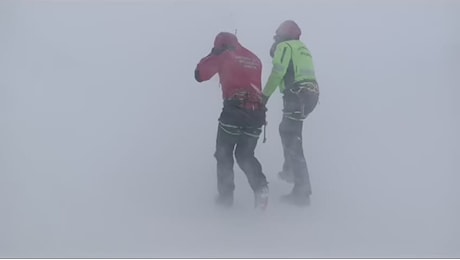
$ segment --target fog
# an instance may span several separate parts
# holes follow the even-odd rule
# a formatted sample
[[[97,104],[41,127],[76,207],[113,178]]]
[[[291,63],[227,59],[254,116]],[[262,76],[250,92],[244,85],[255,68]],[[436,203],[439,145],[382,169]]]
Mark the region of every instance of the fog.
[[[226,258],[240,257],[365,258],[411,257],[422,258],[460,257],[459,131],[460,1],[361,0],[291,1],[165,1],[24,1],[2,0],[0,4],[0,257],[45,258],[149,257]],[[222,105],[218,77],[201,84],[194,81],[193,71],[198,61],[210,51],[215,35],[221,31],[236,31],[240,42],[259,56],[264,65],[263,82],[267,79],[271,66],[269,51],[275,29],[284,19],[294,19],[303,29],[302,39],[312,51],[320,88],[320,103],[304,123],[304,146],[313,189],[312,205],[306,209],[280,204],[278,197],[290,191],[291,186],[276,178],[283,162],[278,127],[282,114],[281,93],[275,92],[268,104],[267,144],[260,142],[255,152],[270,183],[270,205],[264,213],[253,210],[253,194],[242,171],[235,165],[236,190],[234,208],[226,210],[215,208],[216,182],[214,151],[217,121]]]

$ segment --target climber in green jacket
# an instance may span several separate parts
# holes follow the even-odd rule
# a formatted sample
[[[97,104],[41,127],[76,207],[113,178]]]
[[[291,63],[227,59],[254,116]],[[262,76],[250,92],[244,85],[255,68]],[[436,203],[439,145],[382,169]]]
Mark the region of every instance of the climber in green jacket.
[[[273,58],[273,68],[266,84],[263,90],[263,97],[265,104],[278,86],[283,96],[283,117],[279,126],[279,131],[283,147],[284,161],[282,170],[279,174],[279,178],[295,184],[290,194],[282,196],[282,201],[301,206],[308,206],[310,203],[310,196],[312,193],[308,169],[303,150],[302,137],[303,120],[312,112],[318,103],[319,93],[318,85],[311,53],[304,43],[300,40],[301,30],[297,24],[291,20],[286,20],[278,28],[274,37],[275,41],[270,50],[270,54]]]

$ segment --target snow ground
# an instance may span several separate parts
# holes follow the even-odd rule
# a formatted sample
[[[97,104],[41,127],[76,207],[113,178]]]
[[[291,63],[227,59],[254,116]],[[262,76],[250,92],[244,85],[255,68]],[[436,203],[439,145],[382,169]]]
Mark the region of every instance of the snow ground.
[[[220,1],[219,6],[213,1],[6,1],[0,3],[0,257],[40,258],[156,257],[260,257],[399,258],[408,257],[425,258],[460,257],[459,158],[459,112],[457,75],[460,70],[459,1],[342,1]],[[277,198],[291,187],[275,178],[281,164],[281,148],[277,128],[281,114],[281,98],[277,92],[269,102],[267,134],[269,142],[259,145],[256,151],[270,183],[271,201],[269,209],[261,215],[253,211],[251,192],[243,174],[236,168],[236,204],[232,210],[217,210],[212,202],[216,191],[214,151],[216,124],[221,105],[217,78],[200,85],[193,80],[193,70],[199,59],[208,53],[215,35],[220,31],[237,31],[240,41],[264,61],[264,83],[270,71],[269,49],[276,26],[285,19],[295,19],[304,31],[302,38],[313,52],[321,90],[320,104],[305,124],[305,147],[313,188],[312,206],[304,210],[279,204]]]

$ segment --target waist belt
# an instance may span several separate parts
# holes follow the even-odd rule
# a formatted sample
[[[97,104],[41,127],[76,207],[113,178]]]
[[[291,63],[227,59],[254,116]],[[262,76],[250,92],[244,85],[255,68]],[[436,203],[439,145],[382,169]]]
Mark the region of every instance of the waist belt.
[[[317,83],[308,81],[307,82],[303,82],[295,83],[293,87],[286,89],[290,92],[294,94],[298,94],[304,91],[308,91],[314,93],[319,94],[319,89]]]
[[[249,110],[258,110],[263,109],[264,105],[262,103],[260,98],[257,99],[247,93],[238,93],[236,94],[230,98],[224,100],[224,106],[235,106]]]
[[[224,100],[224,106],[234,106],[248,110],[260,110],[264,107],[262,103],[258,102],[250,101],[246,100],[232,99],[228,99]]]

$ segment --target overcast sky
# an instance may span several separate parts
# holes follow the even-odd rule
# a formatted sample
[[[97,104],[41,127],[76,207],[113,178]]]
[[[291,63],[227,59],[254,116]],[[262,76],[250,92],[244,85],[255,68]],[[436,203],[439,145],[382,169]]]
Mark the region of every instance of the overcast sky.
[[[1,0],[0,5],[0,257],[218,257],[350,257],[355,258],[410,257],[423,258],[460,257],[459,131],[460,2],[455,0],[416,0],[216,1],[183,0],[141,1],[42,1]],[[235,166],[236,179],[235,206],[230,210],[218,210],[213,204],[216,188],[214,149],[218,118],[221,108],[221,94],[217,77],[201,85],[193,80],[193,71],[198,61],[210,51],[215,35],[221,31],[236,32],[240,42],[259,56],[264,65],[263,78],[265,83],[271,68],[269,50],[276,27],[285,19],[294,19],[303,30],[302,39],[312,51],[321,92],[319,105],[304,124],[304,146],[311,177],[313,192],[311,208],[299,209],[280,204],[277,197],[290,191],[290,186],[276,178],[283,160],[278,130],[282,110],[280,93],[274,93],[268,105],[267,143],[260,142],[256,152],[270,185],[270,205],[266,212],[257,215],[253,208],[253,196],[244,174]]]

